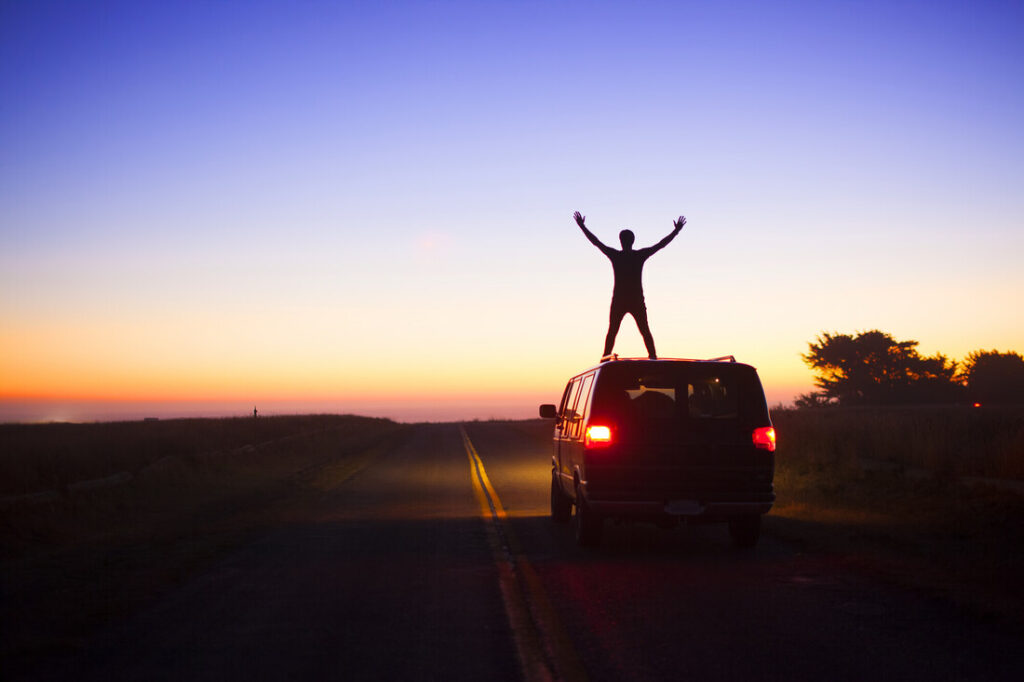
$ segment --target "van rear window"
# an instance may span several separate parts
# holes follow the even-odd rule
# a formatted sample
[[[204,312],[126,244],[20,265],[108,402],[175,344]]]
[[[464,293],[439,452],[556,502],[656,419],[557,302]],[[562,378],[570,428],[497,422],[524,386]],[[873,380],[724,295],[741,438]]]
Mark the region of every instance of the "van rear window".
[[[687,385],[688,404],[687,408],[690,418],[737,418],[739,409],[737,389],[734,376],[721,376],[716,373],[705,377],[691,378]]]
[[[722,420],[753,417],[763,406],[763,395],[753,369],[747,366],[733,366],[656,363],[625,363],[603,368],[599,377],[593,410],[625,415],[643,420],[680,418]]]

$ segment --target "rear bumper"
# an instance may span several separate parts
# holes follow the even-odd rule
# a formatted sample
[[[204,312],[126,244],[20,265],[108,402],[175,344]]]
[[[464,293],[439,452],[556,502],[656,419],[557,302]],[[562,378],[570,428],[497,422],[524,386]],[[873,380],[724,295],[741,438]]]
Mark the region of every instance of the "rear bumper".
[[[590,508],[597,513],[605,516],[623,518],[649,518],[661,516],[691,517],[710,519],[724,519],[729,517],[768,513],[772,507],[775,499],[775,492],[732,494],[726,493],[689,495],[685,494],[675,495],[669,499],[645,500],[615,498],[593,497],[584,489],[583,493]]]

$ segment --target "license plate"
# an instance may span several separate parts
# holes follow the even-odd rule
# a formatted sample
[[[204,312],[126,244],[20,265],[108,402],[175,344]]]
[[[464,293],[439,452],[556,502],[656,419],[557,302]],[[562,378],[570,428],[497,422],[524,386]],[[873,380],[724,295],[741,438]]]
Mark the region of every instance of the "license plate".
[[[665,507],[666,513],[673,515],[697,515],[703,513],[704,508],[697,500],[675,500],[669,502]]]

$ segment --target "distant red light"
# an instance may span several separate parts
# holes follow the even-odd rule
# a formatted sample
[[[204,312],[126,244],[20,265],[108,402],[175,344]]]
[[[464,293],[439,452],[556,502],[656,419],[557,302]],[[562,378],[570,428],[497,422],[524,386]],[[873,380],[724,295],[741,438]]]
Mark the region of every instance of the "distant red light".
[[[585,446],[589,448],[601,447],[605,447],[611,444],[612,440],[611,427],[604,425],[592,425],[587,428],[585,440]]]
[[[980,402],[975,402],[973,405],[973,407],[978,408],[982,407]]]
[[[752,441],[756,448],[766,450],[770,452],[774,452],[776,448],[776,433],[774,427],[760,427],[753,430]]]

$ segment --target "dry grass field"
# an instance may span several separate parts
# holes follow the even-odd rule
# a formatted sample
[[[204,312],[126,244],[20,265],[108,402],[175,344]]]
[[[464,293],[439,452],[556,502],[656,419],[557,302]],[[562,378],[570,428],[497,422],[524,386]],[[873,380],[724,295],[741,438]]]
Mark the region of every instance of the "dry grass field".
[[[21,665],[58,651],[75,650],[98,625],[129,612],[216,561],[226,551],[284,521],[293,503],[353,474],[403,437],[406,427],[387,420],[347,416],[301,416],[252,419],[196,419],[171,421],[80,424],[0,425],[0,480],[3,486],[0,511],[0,620],[4,624],[0,659]]]
[[[772,410],[779,441],[776,462],[777,503],[769,518],[769,530],[788,539],[841,554],[897,581],[934,590],[966,604],[1024,622],[1024,590],[1018,577],[1024,572],[1024,484],[1024,408],[931,407],[927,408]]]
[[[924,470],[946,477],[986,477],[1024,480],[1024,407],[1002,407],[933,406],[927,407],[772,409],[772,420],[785,441],[782,446],[788,459],[803,466],[822,469],[861,467],[865,460],[888,463],[903,471]]]
[[[48,490],[64,491],[72,483],[103,478],[119,472],[137,473],[167,458],[193,464],[246,447],[331,430],[365,429],[376,420],[333,415],[308,415],[279,417],[207,419],[186,419],[98,423],[0,424],[0,496],[6,497]]]

